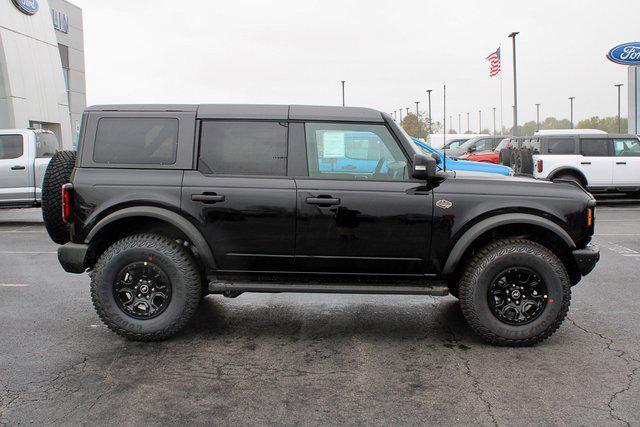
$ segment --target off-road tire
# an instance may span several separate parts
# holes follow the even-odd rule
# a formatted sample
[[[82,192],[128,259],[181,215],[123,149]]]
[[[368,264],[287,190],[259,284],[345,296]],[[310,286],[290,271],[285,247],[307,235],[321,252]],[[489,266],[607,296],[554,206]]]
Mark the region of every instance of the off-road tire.
[[[42,189],[42,216],[45,227],[51,239],[56,243],[61,245],[70,241],[70,234],[69,225],[64,222],[62,218],[62,210],[61,189],[63,185],[70,182],[70,178],[76,162],[76,151],[59,151],[53,156],[48,165],[44,177]]]
[[[499,155],[499,164],[506,166],[511,166],[511,150],[507,148],[504,148],[500,150]]]
[[[126,237],[110,246],[99,258],[91,275],[91,297],[95,308],[101,320],[114,332],[132,341],[157,341],[166,339],[183,329],[193,316],[201,300],[202,288],[202,278],[195,259],[187,249],[168,237],[152,234],[140,234]],[[172,295],[165,310],[156,317],[145,319],[138,319],[125,313],[116,302],[113,290],[114,282],[120,270],[135,260],[147,260],[149,259],[165,273],[171,283]]]
[[[513,169],[516,174],[520,174],[521,172],[521,153],[519,149],[511,149],[510,152],[510,165]]]
[[[459,286],[459,299],[462,312],[467,322],[478,335],[491,344],[502,346],[529,346],[540,342],[552,335],[560,326],[567,314],[569,308],[571,295],[571,286],[568,274],[562,262],[550,250],[535,242],[516,238],[496,241],[486,246],[474,255],[463,273]],[[545,282],[548,291],[549,301],[553,298],[554,302],[548,302],[540,315],[530,323],[521,325],[510,325],[499,320],[490,309],[487,295],[490,284],[498,274],[505,269],[516,266],[527,267],[536,272]]]
[[[533,159],[531,151],[527,149],[521,149],[520,152],[521,161],[520,174],[533,175],[533,171],[534,167],[533,163]]]

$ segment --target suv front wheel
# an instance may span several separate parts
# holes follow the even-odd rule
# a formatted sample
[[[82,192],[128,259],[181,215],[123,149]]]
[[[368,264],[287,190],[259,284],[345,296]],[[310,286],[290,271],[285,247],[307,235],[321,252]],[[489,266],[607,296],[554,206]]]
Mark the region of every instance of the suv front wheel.
[[[165,339],[173,335],[183,328],[193,316],[201,299],[202,281],[197,264],[192,254],[183,246],[164,236],[149,234],[140,234],[124,238],[111,245],[99,258],[91,275],[91,294],[93,303],[101,320],[112,330],[125,338],[136,341],[155,341]]]
[[[571,288],[569,277],[563,264],[550,250],[535,242],[523,239],[505,239],[490,244],[476,253],[467,267],[459,284],[459,294],[460,304],[464,317],[475,332],[492,344],[511,346],[523,346],[535,344],[547,338],[557,330],[567,314],[570,302]]]

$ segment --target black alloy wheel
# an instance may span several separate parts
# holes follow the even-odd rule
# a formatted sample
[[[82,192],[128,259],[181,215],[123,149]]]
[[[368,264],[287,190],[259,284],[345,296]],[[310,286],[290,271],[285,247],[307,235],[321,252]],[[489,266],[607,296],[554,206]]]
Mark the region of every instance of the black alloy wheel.
[[[511,325],[524,325],[532,322],[538,318],[544,310],[547,304],[548,292],[546,285],[536,272],[526,267],[514,267],[503,271],[496,276],[489,287],[487,296],[490,308],[494,316],[504,323]]]
[[[126,314],[137,319],[151,319],[161,314],[170,303],[172,290],[170,281],[160,267],[152,263],[152,259],[131,263],[122,269],[116,277],[116,281],[113,286],[114,297],[119,308]]]

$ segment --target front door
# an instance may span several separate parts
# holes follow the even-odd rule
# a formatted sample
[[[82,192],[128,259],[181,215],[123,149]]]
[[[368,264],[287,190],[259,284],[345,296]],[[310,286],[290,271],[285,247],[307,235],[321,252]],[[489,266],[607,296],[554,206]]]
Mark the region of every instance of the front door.
[[[35,196],[31,177],[32,167],[27,163],[29,156],[24,143],[25,138],[20,134],[4,134],[0,136],[0,203],[19,203],[29,201],[33,201]]]
[[[296,176],[298,213],[297,217],[296,268],[298,272],[367,275],[396,275],[420,277],[426,273],[429,250],[432,213],[432,193],[425,184],[408,178],[408,163],[406,155],[387,127],[381,124],[306,123],[306,141],[295,141],[306,145],[308,176]]]
[[[614,152],[613,179],[614,185],[620,187],[636,187],[640,186],[640,140],[637,138],[613,138]]]
[[[202,121],[200,139],[200,148],[197,171],[185,171],[182,195],[182,207],[202,230],[212,249],[217,268],[220,272],[239,273],[267,271],[289,271],[293,269],[295,230],[296,193],[294,180],[286,176],[287,156],[287,124],[274,121],[215,121]]]
[[[581,138],[580,143],[580,155],[578,160],[580,168],[586,177],[589,187],[610,187],[613,183],[613,158],[611,155],[611,140],[604,138]]]

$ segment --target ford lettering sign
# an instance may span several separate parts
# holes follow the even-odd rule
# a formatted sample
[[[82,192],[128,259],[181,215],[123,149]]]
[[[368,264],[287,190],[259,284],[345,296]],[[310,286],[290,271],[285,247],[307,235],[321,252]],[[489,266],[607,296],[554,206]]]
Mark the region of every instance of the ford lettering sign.
[[[611,49],[607,55],[608,59],[616,63],[626,65],[640,65],[640,42],[632,42],[619,45]]]
[[[39,8],[38,0],[12,0],[15,6],[22,12],[28,15],[33,15],[38,12]]]

